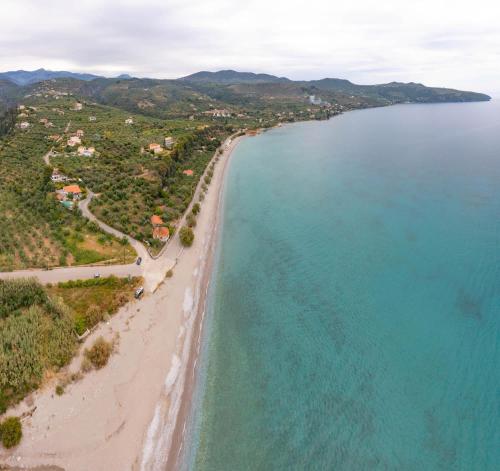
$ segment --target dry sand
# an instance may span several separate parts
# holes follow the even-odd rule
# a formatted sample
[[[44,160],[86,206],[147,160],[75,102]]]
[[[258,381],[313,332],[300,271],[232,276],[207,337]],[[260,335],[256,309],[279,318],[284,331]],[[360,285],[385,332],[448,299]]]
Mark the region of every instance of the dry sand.
[[[190,392],[183,394],[186,374],[192,375],[193,353],[191,338],[199,332],[213,246],[222,185],[230,155],[240,138],[235,138],[227,145],[215,168],[214,175],[197,220],[195,241],[191,248],[182,250],[177,236],[172,240],[162,257],[164,263],[156,263],[151,277],[146,274],[146,284],[151,290],[162,279],[167,269],[175,263],[174,276],[160,284],[154,293],[148,293],[141,300],[130,303],[92,333],[82,348],[89,345],[99,336],[117,339],[116,351],[105,368],[87,373],[83,379],[68,386],[62,396],[57,396],[54,391],[56,383],[53,381],[8,413],[19,415],[36,407],[32,415],[23,421],[23,439],[20,445],[11,451],[0,450],[0,464],[21,468],[59,469],[50,467],[57,466],[67,471],[162,470],[166,468],[168,451],[171,447],[177,416],[183,421],[187,410],[186,403],[178,415],[182,399],[190,398]],[[81,360],[79,355],[68,367],[69,372],[78,371]],[[176,432],[172,449],[178,449],[182,435]]]

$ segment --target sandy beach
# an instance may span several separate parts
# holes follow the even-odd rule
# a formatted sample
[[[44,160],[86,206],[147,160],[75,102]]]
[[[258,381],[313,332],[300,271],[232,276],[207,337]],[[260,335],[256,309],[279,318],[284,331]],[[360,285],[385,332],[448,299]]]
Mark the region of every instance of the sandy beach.
[[[80,380],[69,385],[62,396],[55,395],[56,380],[47,380],[45,386],[8,412],[12,415],[32,414],[23,419],[23,441],[13,450],[0,452],[0,465],[6,465],[16,469],[63,469],[68,471],[107,470],[162,470],[174,468],[176,455],[181,446],[183,424],[189,407],[193,378],[196,341],[199,337],[206,290],[208,285],[224,176],[233,150],[241,138],[237,137],[224,146],[224,151],[215,167],[214,176],[202,204],[195,231],[195,241],[191,248],[183,249],[176,235],[163,254],[166,269],[174,263],[174,276],[161,282],[160,272],[145,282],[150,291],[140,300],[128,304],[107,322],[99,326],[86,340],[80,352],[100,336],[116,340],[116,350],[105,369],[89,372]],[[81,353],[67,366],[67,373],[80,370]]]

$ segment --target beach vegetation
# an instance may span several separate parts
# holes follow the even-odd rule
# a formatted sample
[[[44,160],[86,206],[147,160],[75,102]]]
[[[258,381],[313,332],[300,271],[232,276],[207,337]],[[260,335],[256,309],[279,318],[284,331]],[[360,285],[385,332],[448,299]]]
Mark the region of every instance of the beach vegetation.
[[[20,419],[17,417],[7,417],[0,425],[0,436],[3,446],[8,449],[17,446],[20,442],[22,438],[22,425]]]
[[[169,269],[166,273],[166,278],[170,278],[174,276],[173,275],[174,273],[172,269]]]
[[[187,215],[186,220],[188,227],[192,228],[196,226],[196,218],[194,214],[192,213],[191,213]]]
[[[70,309],[64,303],[52,299],[43,291],[43,287],[35,280],[0,280],[0,306],[2,306],[2,317],[0,321],[0,393],[4,407],[16,402],[41,384],[45,370],[57,370],[69,362],[76,349],[76,338]],[[11,298],[6,300],[6,295]]]
[[[47,289],[51,297],[62,299],[64,303],[71,307],[73,312],[74,326],[75,330],[78,335],[82,335],[87,329],[91,329],[106,317],[115,314],[121,306],[132,300],[134,289],[142,283],[141,277],[121,278],[113,276],[105,277],[82,280],[71,280],[67,282],[61,282]]]
[[[198,202],[194,204],[192,208],[192,212],[194,215],[198,215],[200,211],[201,207],[199,203]]]
[[[96,369],[100,369],[106,365],[113,350],[113,346],[112,342],[107,341],[101,336],[95,341],[90,349],[86,349],[84,353],[85,356],[91,363]]]
[[[180,240],[183,246],[186,247],[191,247],[193,243],[194,239],[194,233],[191,227],[185,226],[183,226],[180,231],[179,234]]]

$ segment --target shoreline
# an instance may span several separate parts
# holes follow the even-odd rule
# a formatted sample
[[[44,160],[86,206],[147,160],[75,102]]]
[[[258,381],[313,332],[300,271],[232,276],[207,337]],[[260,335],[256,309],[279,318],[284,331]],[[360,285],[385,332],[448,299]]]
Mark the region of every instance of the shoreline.
[[[83,350],[101,335],[107,339],[118,338],[118,347],[105,368],[89,372],[80,380],[69,385],[61,397],[54,394],[55,381],[51,380],[16,406],[8,411],[9,415],[21,415],[29,409],[34,413],[23,421],[23,439],[18,447],[10,450],[0,450],[0,465],[30,469],[45,466],[49,469],[62,469],[73,471],[118,469],[135,471],[164,469],[172,454],[166,451],[175,449],[183,436],[179,429],[190,407],[189,397],[192,389],[196,342],[202,327],[206,291],[210,278],[218,224],[223,185],[232,153],[244,136],[230,136],[225,141],[197,219],[194,245],[184,251],[177,236],[171,242],[162,257],[166,269],[174,262],[174,276],[161,281],[154,291],[139,301],[133,301],[122,308],[107,322],[102,323],[82,344],[79,352],[64,371],[70,374],[79,370]],[[205,172],[201,178],[186,214],[197,200]],[[205,171],[216,157],[216,152]]]
[[[212,224],[211,238],[207,250],[207,262],[203,274],[200,286],[201,295],[196,310],[196,318],[191,335],[190,347],[186,365],[186,373],[191,372],[185,379],[180,399],[180,405],[172,433],[172,439],[167,454],[166,471],[179,469],[179,461],[186,438],[185,434],[188,417],[189,418],[196,381],[198,362],[201,346],[202,336],[205,326],[204,320],[207,306],[207,296],[213,274],[214,262],[222,220],[223,200],[228,170],[230,166],[233,151],[244,136],[233,138],[234,144],[223,164],[221,179],[218,189],[218,197],[214,220]]]

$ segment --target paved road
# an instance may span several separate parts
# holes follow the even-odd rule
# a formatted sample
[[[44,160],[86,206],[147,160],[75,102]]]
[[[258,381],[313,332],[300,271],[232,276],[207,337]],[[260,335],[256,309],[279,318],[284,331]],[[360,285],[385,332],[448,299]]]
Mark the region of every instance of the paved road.
[[[142,267],[138,266],[135,264],[121,265],[99,266],[82,266],[57,268],[49,270],[39,269],[20,270],[11,272],[0,272],[0,279],[10,279],[31,277],[35,277],[42,283],[56,283],[60,281],[65,281],[79,279],[86,279],[94,277],[97,272],[102,276],[114,275],[120,277],[125,277],[129,275],[134,276],[143,276]]]

